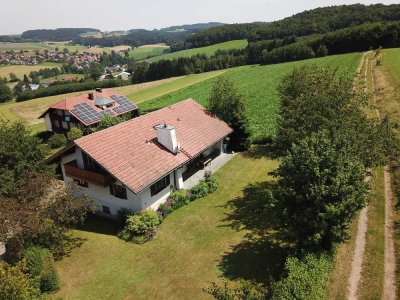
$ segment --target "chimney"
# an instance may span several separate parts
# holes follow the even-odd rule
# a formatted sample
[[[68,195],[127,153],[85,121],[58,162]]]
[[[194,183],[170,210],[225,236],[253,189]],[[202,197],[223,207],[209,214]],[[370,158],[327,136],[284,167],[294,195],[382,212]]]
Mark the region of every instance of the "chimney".
[[[102,93],[102,89],[100,88],[96,88],[95,91],[99,93]]]
[[[157,138],[158,142],[174,154],[178,153],[179,148],[176,136],[176,130],[174,126],[169,126],[165,124],[159,124],[161,125],[157,125],[154,127],[157,131]]]
[[[88,94],[88,96],[90,100],[94,100],[94,94],[92,92]]]

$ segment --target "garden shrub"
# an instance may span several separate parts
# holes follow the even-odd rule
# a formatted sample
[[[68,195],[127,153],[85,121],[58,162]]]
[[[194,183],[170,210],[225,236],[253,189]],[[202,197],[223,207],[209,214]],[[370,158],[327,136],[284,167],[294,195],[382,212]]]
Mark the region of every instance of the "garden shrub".
[[[212,193],[216,191],[217,190],[219,186],[215,179],[210,177],[205,180],[208,185],[208,193]]]
[[[38,279],[40,287],[41,292],[55,291],[59,289],[59,278],[56,270],[53,256],[49,250],[44,248],[41,248],[34,246],[27,248],[24,254],[24,258],[26,259],[26,263],[27,271],[34,277]]]
[[[169,202],[168,202],[161,204],[158,208],[158,210],[157,210],[160,215],[165,218],[167,216],[175,210],[171,205],[171,203]]]
[[[131,210],[127,208],[122,208],[117,211],[117,218],[119,223],[122,227],[126,227],[125,226],[127,222],[128,217],[134,215],[134,212]]]
[[[285,265],[285,271],[287,276],[275,284],[272,299],[280,300],[293,299],[315,300],[326,299],[326,289],[333,262],[331,255],[323,253],[321,254],[316,254],[307,254],[301,259],[291,256],[287,258]]]
[[[20,299],[27,300],[40,299],[40,291],[38,282],[39,281],[26,274],[25,263],[23,260],[14,266],[4,263],[0,262],[0,299]]]
[[[156,212],[150,209],[141,211],[134,215],[128,217],[124,229],[117,235],[122,239],[136,243],[142,243],[152,238],[157,227],[162,221],[162,217]]]
[[[198,198],[204,197],[218,189],[218,184],[215,179],[214,179],[209,176],[205,176],[205,179],[201,181],[189,191],[185,190],[179,190],[171,193],[166,202],[160,205],[157,211],[161,216],[166,217],[175,210],[190,203],[192,201]]]
[[[42,248],[36,247],[30,247],[24,251],[24,257],[26,261],[26,266],[29,273],[34,276],[39,276],[41,273],[43,269],[44,262],[43,260],[43,256],[47,254],[46,250]]]
[[[43,271],[40,277],[40,288],[42,292],[45,292],[54,291],[58,290],[60,286],[58,273],[57,272],[54,261],[53,256],[49,253],[51,255],[47,255],[43,257],[44,262],[44,266]]]
[[[72,127],[74,128],[71,128],[67,135],[68,136],[68,140],[73,141],[78,139],[82,137],[83,135],[83,133],[81,129],[77,127]]]
[[[207,180],[201,180],[198,184],[191,189],[192,194],[194,198],[201,198],[207,196],[209,192],[209,187],[207,182],[205,181]]]
[[[67,143],[67,138],[62,134],[54,134],[53,136],[48,139],[48,144],[50,148],[54,149],[59,148],[66,145]]]

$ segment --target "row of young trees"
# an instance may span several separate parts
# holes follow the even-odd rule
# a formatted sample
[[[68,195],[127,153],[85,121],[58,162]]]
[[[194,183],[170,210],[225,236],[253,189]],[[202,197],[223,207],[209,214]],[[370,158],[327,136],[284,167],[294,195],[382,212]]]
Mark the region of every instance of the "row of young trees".
[[[239,66],[247,64],[247,57],[245,49],[234,49],[232,50],[219,50],[213,55],[209,57],[204,54],[198,54],[191,57],[185,57],[175,58],[171,60],[162,60],[150,63],[144,62],[139,62],[132,65],[129,70],[133,73],[132,79],[132,83],[137,83],[162,79],[172,77],[205,72]]]

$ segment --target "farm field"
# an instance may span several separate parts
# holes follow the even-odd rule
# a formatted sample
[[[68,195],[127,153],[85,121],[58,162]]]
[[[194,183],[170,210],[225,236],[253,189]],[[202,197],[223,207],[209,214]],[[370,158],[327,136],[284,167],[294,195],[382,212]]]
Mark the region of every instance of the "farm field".
[[[40,63],[42,64],[32,65],[16,65],[0,66],[0,77],[2,78],[6,77],[10,79],[9,73],[14,73],[21,81],[26,73],[27,75],[32,71],[37,71],[41,69],[48,68],[52,68],[57,66],[61,66],[61,64],[53,63]]]
[[[256,197],[265,193],[273,179],[266,174],[276,168],[278,163],[257,155],[261,153],[259,149],[238,155],[214,174],[221,187],[216,192],[177,210],[168,217],[161,226],[155,239],[143,245],[136,245],[125,242],[112,235],[114,232],[107,222],[90,222],[81,230],[74,231],[72,236],[84,242],[79,248],[73,249],[69,256],[56,263],[61,279],[61,289],[53,298],[74,299],[211,299],[201,290],[210,286],[213,281],[222,284],[221,276],[227,278],[230,282],[242,279],[252,279],[261,282],[270,276],[279,275],[286,252],[267,232],[262,243],[258,238],[248,239],[247,235],[259,233],[257,226],[262,226],[261,222],[254,225],[253,213],[261,204],[262,197]],[[269,241],[271,246],[263,247]],[[264,215],[256,220],[263,220]]]
[[[41,82],[49,82],[53,81],[62,80],[66,78],[75,78],[79,80],[80,79],[84,77],[84,75],[82,74],[61,74],[59,75],[42,79]]]
[[[273,135],[275,132],[276,120],[279,108],[279,98],[276,90],[283,76],[289,72],[294,68],[306,64],[314,64],[325,67],[338,68],[338,76],[344,76],[351,78],[355,75],[362,53],[351,53],[353,54],[339,55],[303,61],[263,66],[256,65],[233,68],[224,73],[227,77],[233,81],[238,88],[245,96],[248,102],[248,113],[250,120],[250,127],[253,137],[268,135]],[[140,103],[139,106],[143,112],[155,110],[172,104],[191,97],[203,105],[207,105],[207,100],[213,84],[214,79],[210,79],[169,94]]]
[[[170,48],[164,44],[157,44],[153,45],[147,45],[141,46],[132,50],[129,52],[129,56],[137,61],[146,59],[150,57],[163,55],[165,49],[166,49]]]
[[[177,80],[161,85],[159,85],[150,89],[144,89],[138,92],[136,92],[127,95],[127,98],[137,104],[163,95],[177,91],[192,85],[224,74],[228,70],[219,70],[215,71],[197,74],[193,74],[185,76]]]
[[[109,47],[89,48],[83,45],[69,45],[68,42],[43,42],[39,43],[0,43],[0,51],[7,50],[12,50],[17,51],[22,50],[28,54],[33,54],[35,50],[53,50],[58,47],[61,52],[65,47],[71,52],[77,51],[81,53],[83,52],[94,53],[100,53],[104,52],[111,53],[112,50],[116,51],[120,51],[125,50],[131,48],[128,46],[123,46]]]
[[[9,102],[0,104],[0,119],[15,121],[19,120],[22,121],[30,127],[30,129],[36,132],[39,131],[44,130],[43,120],[37,119],[43,111],[55,103],[67,97],[85,93],[84,91],[74,93],[52,96],[34,99],[28,101],[16,103],[17,102]],[[116,92],[134,99],[134,101],[142,101],[151,98],[156,97],[199,82],[221,74],[225,71],[216,71],[207,73],[197,74],[181,77],[172,78],[151,82],[126,86],[120,87],[114,89]]]
[[[213,55],[217,50],[241,49],[246,47],[248,43],[247,40],[234,40],[205,47],[189,49],[175,52],[166,54],[148,59],[145,61],[150,62],[158,61],[162,59],[167,59],[166,60],[175,58],[184,57],[189,57],[198,54],[205,54],[209,56]]]
[[[279,101],[276,89],[282,77],[295,67],[304,64],[315,64],[328,67],[339,67],[338,74],[351,78],[355,73],[357,66],[362,54],[358,53],[344,55],[330,56],[323,58],[290,63],[264,66],[244,66],[230,69],[192,75],[153,82],[116,88],[117,92],[127,96],[132,101],[139,104],[142,111],[146,112],[161,108],[188,98],[193,98],[203,105],[207,105],[207,99],[211,90],[215,77],[224,74],[234,81],[238,88],[248,98],[248,111],[250,119],[250,128],[254,137],[274,134],[279,105]],[[41,112],[51,105],[64,98],[74,94],[80,94],[85,92],[41,98],[19,103],[7,103],[0,105],[0,115],[10,120],[21,120],[30,125],[36,125],[35,129],[41,130],[38,124],[42,121],[36,119]]]

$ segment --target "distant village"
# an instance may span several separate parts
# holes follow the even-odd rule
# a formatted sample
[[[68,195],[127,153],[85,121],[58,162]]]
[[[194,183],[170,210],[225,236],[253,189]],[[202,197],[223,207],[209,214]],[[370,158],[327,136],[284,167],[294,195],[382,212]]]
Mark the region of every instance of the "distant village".
[[[63,50],[36,50],[34,54],[30,54],[23,51],[19,51],[7,50],[0,51],[0,64],[9,65],[34,65],[44,62],[67,63],[79,69],[87,67],[92,63],[99,62],[100,60],[100,54],[96,53],[82,52],[84,53],[74,52],[70,52],[65,49]]]

